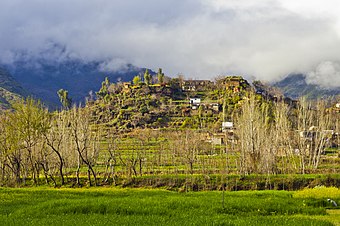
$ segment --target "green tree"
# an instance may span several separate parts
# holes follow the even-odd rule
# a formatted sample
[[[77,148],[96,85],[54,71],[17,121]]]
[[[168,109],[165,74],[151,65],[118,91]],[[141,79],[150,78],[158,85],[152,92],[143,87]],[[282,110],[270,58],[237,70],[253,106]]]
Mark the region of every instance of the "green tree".
[[[103,80],[102,85],[99,91],[97,92],[96,93],[97,97],[99,98],[103,98],[107,100],[108,98],[106,97],[110,94],[109,93],[110,82],[107,76],[104,81]]]
[[[61,103],[65,109],[70,109],[72,103],[72,99],[68,96],[68,91],[63,89],[59,89],[57,93],[59,97]]]
[[[144,80],[147,85],[150,85],[151,83],[152,77],[148,70],[149,69],[146,69],[144,75]]]
[[[135,76],[133,79],[133,83],[134,85],[138,85],[139,84],[141,80],[139,75]]]
[[[15,183],[19,184],[21,181],[21,172],[23,164],[22,161],[23,160],[22,153],[22,143],[19,138],[20,138],[16,127],[16,123],[11,120],[9,116],[13,112],[7,112],[10,114],[0,114],[0,150],[1,180],[1,184],[4,184],[7,180],[10,184],[12,179],[15,179]]]
[[[37,153],[39,145],[41,146],[43,134],[49,129],[49,114],[47,110],[40,101],[37,101],[29,97],[25,101],[23,100],[13,105],[14,113],[10,115],[11,125],[15,127],[17,131],[19,138],[24,150],[26,150],[27,157],[28,161],[26,167],[31,169],[33,181],[36,185],[37,181],[38,168],[39,162],[36,161]]]
[[[164,73],[163,73],[161,68],[159,68],[157,75],[158,81],[161,85],[164,81]]]

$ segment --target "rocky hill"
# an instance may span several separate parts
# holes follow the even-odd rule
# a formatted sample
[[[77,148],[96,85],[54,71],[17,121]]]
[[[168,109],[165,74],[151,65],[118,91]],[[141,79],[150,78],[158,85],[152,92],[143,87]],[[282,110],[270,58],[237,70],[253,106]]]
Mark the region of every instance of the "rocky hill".
[[[143,82],[136,84],[132,82],[118,83],[112,83],[106,79],[102,84],[102,88],[96,93],[98,99],[88,102],[88,106],[92,109],[93,118],[97,123],[106,125],[111,129],[116,129],[123,132],[138,128],[177,128],[208,129],[212,131],[221,131],[222,121],[229,120],[235,107],[243,98],[246,94],[252,90],[248,82],[241,77],[237,76],[229,76],[218,80],[215,83],[209,80],[181,80],[177,78],[170,79],[168,82],[161,83],[155,78],[156,82],[150,84]]]

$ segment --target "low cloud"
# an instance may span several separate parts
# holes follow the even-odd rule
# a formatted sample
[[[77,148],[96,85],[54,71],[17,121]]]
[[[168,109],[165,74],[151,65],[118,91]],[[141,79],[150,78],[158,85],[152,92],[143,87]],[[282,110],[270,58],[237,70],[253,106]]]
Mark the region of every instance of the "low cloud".
[[[70,0],[31,1],[17,0],[3,0],[0,15],[0,61],[5,62],[13,61],[19,56],[17,52],[23,51],[29,55],[39,57],[41,56],[61,60],[71,57],[86,60],[101,60],[105,62],[102,66],[102,70],[124,70],[124,64],[127,63],[156,70],[161,66],[167,75],[174,76],[180,73],[192,78],[211,78],[223,74],[241,74],[270,82],[279,80],[291,73],[307,73],[315,70],[315,75],[309,74],[309,82],[317,82],[316,77],[325,79],[328,74],[317,72],[316,65],[329,59],[333,62],[340,62],[338,48],[340,44],[339,31],[339,14],[333,10],[338,3],[333,1],[326,2],[317,0],[310,6],[310,1],[302,0],[298,4],[291,0],[260,0],[255,2],[250,0],[161,0],[147,0],[143,1],[131,0]],[[61,51],[50,51],[54,42],[63,47]],[[318,14],[318,7],[322,10],[323,14]]]
[[[123,73],[127,71],[128,71],[129,68],[128,65],[130,63],[122,59],[117,58],[119,59],[114,59],[107,61],[105,61],[99,65],[99,70],[103,71],[104,72],[119,72]]]
[[[314,71],[307,73],[306,80],[308,84],[318,85],[323,88],[332,88],[330,89],[340,88],[340,63],[338,62],[337,62],[326,61],[319,64]]]

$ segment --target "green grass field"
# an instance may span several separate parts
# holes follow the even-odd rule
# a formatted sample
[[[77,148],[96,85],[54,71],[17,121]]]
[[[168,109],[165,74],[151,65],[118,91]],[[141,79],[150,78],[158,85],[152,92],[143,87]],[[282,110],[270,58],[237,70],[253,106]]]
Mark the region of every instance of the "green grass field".
[[[340,221],[339,209],[334,209],[326,200],[327,195],[339,203],[340,199],[339,189],[327,190],[316,190],[298,192],[278,191],[254,191],[224,192],[198,192],[180,193],[171,191],[138,189],[87,188],[77,189],[54,189],[53,188],[22,188],[18,189],[0,188],[0,225],[249,225],[300,225],[339,225]]]

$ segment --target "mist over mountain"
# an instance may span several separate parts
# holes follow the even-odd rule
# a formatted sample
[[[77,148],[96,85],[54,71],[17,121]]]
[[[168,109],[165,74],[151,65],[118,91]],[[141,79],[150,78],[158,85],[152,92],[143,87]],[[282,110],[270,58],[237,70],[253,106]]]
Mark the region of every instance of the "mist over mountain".
[[[0,33],[5,35],[0,35],[0,60],[8,62],[15,60],[18,51],[25,51],[32,55],[41,57],[41,52],[58,42],[67,48],[61,55],[74,56],[87,62],[99,62],[108,59],[119,65],[123,63],[146,67],[155,70],[162,67],[167,74],[174,75],[180,73],[188,77],[200,79],[213,79],[216,75],[233,74],[240,74],[269,82],[277,81],[290,73],[310,74],[311,82],[326,80],[329,76],[338,74],[340,61],[339,49],[340,41],[340,25],[339,2],[335,0],[298,0],[228,0],[166,0],[158,1],[154,0],[134,1],[119,0],[107,1],[62,0],[36,1],[24,1],[2,0],[0,10]],[[323,84],[324,86],[336,84],[340,87],[340,80],[334,81],[330,84]]]
[[[86,97],[88,97],[91,91],[94,93],[99,90],[102,82],[107,76],[111,82],[115,82],[119,80],[124,81],[131,81],[134,76],[144,72],[145,69],[136,67],[132,65],[108,60],[98,61],[88,61],[66,55],[57,47],[50,51],[41,54],[42,57],[31,57],[27,54],[19,54],[14,61],[9,64],[3,65],[25,89],[30,91],[33,96],[40,99],[51,107],[60,106],[59,99],[57,93],[58,89],[63,89],[67,90],[74,103],[84,102]]]
[[[71,51],[65,46],[51,41],[48,46],[40,51],[38,54],[27,51],[17,51],[12,56],[11,61],[0,64],[7,69],[3,71],[2,87],[12,93],[17,93],[21,96],[27,96],[29,94],[36,98],[40,99],[52,109],[61,105],[57,93],[58,89],[63,89],[67,90],[74,103],[84,102],[86,97],[90,97],[90,91],[93,95],[99,89],[103,80],[108,77],[111,82],[124,81],[131,81],[134,76],[145,72],[145,68],[137,67],[123,60],[119,60],[119,57],[113,58],[104,58],[96,60],[83,58]],[[338,95],[340,92],[339,86],[340,66],[335,62],[328,61],[318,65],[315,70],[305,74],[299,73],[291,74],[272,85],[282,90],[285,96],[296,99],[302,96],[306,96],[313,99],[328,96]],[[2,97],[1,101],[8,104],[6,98]],[[194,79],[203,79],[204,77],[195,77]]]
[[[316,82],[319,84],[325,84],[325,82],[330,83],[332,80],[326,81],[314,81],[314,83],[310,83],[310,76],[302,74],[291,74],[280,81],[272,85],[278,88],[282,91],[284,95],[293,99],[297,99],[303,96],[305,96],[310,99],[322,98],[340,95],[340,88],[327,86],[317,85]]]

